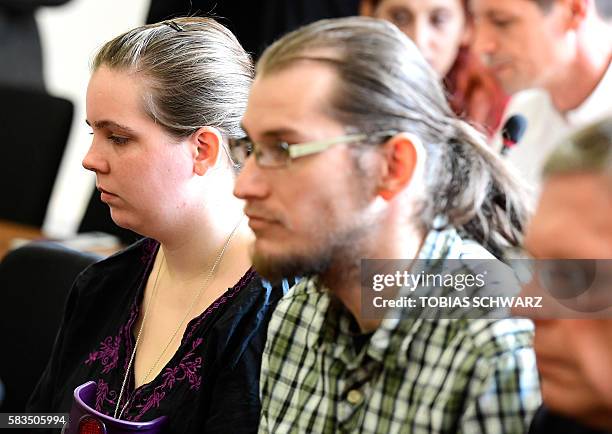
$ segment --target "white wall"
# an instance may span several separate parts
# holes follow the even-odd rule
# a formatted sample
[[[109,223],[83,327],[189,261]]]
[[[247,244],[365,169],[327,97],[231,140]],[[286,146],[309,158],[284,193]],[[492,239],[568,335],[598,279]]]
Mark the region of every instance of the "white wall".
[[[47,234],[53,236],[68,236],[75,232],[83,214],[94,185],[95,176],[81,167],[81,161],[88,148],[90,142],[89,129],[85,123],[85,96],[89,75],[89,64],[97,47],[113,37],[131,28],[144,23],[150,0],[73,0],[64,6],[58,7],[41,8],[37,15],[43,47],[46,87],[51,94],[67,98],[75,104],[75,114],[68,144],[48,209],[44,229]]]

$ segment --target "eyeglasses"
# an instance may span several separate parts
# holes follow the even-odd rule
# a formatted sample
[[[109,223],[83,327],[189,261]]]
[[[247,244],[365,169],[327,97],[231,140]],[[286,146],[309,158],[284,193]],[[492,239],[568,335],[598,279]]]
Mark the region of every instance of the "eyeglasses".
[[[256,162],[260,167],[267,168],[277,168],[288,167],[291,161],[298,158],[322,152],[338,144],[348,144],[363,143],[367,141],[380,140],[386,140],[395,134],[397,131],[384,131],[367,135],[365,133],[346,135],[324,140],[307,142],[298,144],[289,144],[286,142],[278,142],[271,145],[264,145],[254,142],[248,137],[236,139],[229,139],[228,142],[231,156],[234,162],[242,166],[251,155],[254,154]]]

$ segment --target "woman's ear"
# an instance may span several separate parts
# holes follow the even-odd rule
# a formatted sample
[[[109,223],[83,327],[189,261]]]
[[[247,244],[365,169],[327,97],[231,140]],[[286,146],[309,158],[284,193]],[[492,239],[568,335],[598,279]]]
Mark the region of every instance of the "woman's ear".
[[[379,187],[378,194],[384,199],[389,201],[395,197],[409,186],[411,182],[421,170],[425,156],[425,150],[419,138],[411,134],[407,133],[399,133],[388,140],[384,145],[384,153],[386,160],[386,168]]]
[[[220,146],[223,146],[222,137],[220,131],[213,127],[205,126],[200,128],[192,134],[191,138],[192,142],[193,155],[194,173],[195,173],[201,176],[205,174],[207,170],[215,166],[219,153]]]
[[[377,7],[380,0],[361,0],[359,4],[359,14],[362,16],[368,16],[373,17],[375,13],[376,7]]]

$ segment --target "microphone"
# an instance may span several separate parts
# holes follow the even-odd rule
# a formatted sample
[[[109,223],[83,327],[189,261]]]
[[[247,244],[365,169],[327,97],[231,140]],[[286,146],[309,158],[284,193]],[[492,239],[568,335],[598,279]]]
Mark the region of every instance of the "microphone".
[[[501,151],[501,155],[506,155],[510,149],[517,145],[522,138],[527,128],[528,122],[524,115],[517,114],[508,118],[501,130],[502,134],[503,144]]]

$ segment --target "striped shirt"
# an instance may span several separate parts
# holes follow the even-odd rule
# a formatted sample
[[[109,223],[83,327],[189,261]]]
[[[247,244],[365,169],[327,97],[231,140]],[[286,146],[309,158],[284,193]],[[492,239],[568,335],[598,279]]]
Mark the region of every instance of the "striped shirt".
[[[260,380],[262,406],[259,433],[454,433],[525,433],[540,402],[538,377],[532,348],[533,326],[529,320],[511,319],[384,319],[372,336],[360,345],[355,333],[356,323],[346,308],[332,298],[316,277],[304,278],[281,299],[270,321]],[[488,252],[473,242],[464,242],[453,229],[430,232],[419,255],[419,259],[439,258],[458,259],[476,254],[491,257]]]

